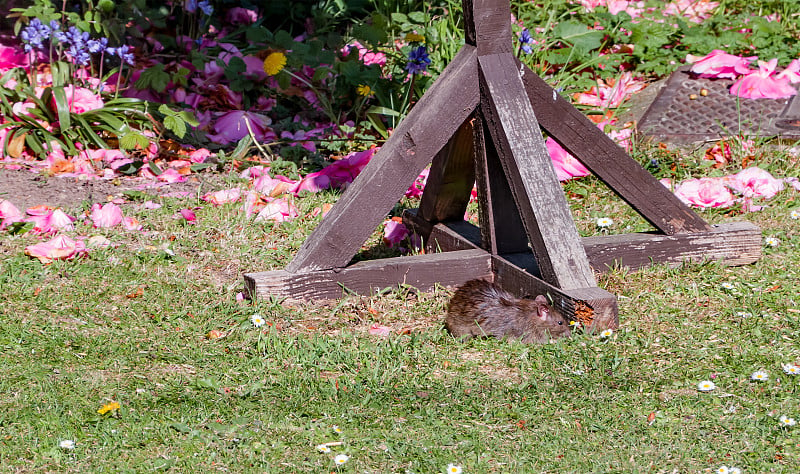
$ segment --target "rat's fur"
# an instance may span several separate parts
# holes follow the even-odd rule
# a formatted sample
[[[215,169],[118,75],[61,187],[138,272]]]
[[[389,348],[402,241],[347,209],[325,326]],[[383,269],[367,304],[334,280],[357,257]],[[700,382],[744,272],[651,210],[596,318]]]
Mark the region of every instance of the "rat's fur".
[[[540,295],[533,299],[525,298],[519,299],[486,280],[469,280],[457,290],[450,301],[446,318],[446,328],[453,336],[465,338],[476,336],[491,336],[500,338],[517,339],[524,343],[546,343],[552,338],[569,337],[570,333],[569,323],[560,312],[549,306],[545,297]]]

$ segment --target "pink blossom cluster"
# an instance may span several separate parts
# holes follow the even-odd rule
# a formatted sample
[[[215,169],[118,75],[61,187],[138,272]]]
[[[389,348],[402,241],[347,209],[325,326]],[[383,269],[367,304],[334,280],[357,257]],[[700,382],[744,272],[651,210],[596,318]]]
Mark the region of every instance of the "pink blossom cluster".
[[[690,71],[700,77],[707,78],[734,79],[735,81],[730,88],[730,93],[739,97],[753,99],[783,99],[791,97],[797,94],[796,86],[791,85],[800,83],[800,59],[794,59],[780,72],[776,72],[778,59],[774,58],[768,61],[758,60],[758,69],[751,69],[748,64],[757,58],[755,56],[743,57],[731,54],[721,50],[714,50],[708,55],[700,57],[687,54],[686,62],[692,64]]]
[[[799,190],[792,178],[780,179],[775,178],[767,171],[757,167],[749,167],[735,174],[722,177],[709,177],[685,180],[675,187],[674,192],[676,196],[688,205],[704,208],[726,208],[738,202],[743,203],[745,210],[754,211],[762,208],[751,203],[754,198],[770,199],[785,188],[785,182]],[[662,180],[663,184],[670,187],[671,183],[667,180]]]
[[[639,18],[645,13],[658,13],[665,16],[672,16],[681,17],[695,23],[700,23],[711,16],[720,4],[719,2],[710,0],[674,0],[659,8],[645,8],[645,1],[629,0],[579,0],[579,3],[588,11],[592,11],[599,7],[606,7],[611,15],[616,15],[622,12],[626,13],[633,18]]]

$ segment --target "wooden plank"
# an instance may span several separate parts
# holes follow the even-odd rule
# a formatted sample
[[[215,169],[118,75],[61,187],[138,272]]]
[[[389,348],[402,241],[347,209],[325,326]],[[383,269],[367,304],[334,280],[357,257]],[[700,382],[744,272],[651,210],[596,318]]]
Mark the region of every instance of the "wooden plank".
[[[594,287],[596,283],[587,259],[565,197],[538,127],[536,117],[526,95],[514,57],[510,54],[497,54],[478,57],[482,94],[482,111],[494,142],[533,251],[544,280],[562,289]]]
[[[718,260],[723,264],[732,266],[754,263],[761,257],[762,237],[760,229],[755,225],[746,221],[739,221],[713,226],[709,231],[669,236],[651,233],[637,233],[583,238],[584,247],[591,264],[597,271],[606,271],[617,266],[623,266],[636,269],[647,266],[654,262],[677,266],[686,261],[695,262],[710,260]]]
[[[419,174],[473,112],[479,101],[477,74],[476,49],[469,45],[465,45],[368,164],[303,244],[286,270],[290,272],[307,271],[345,267]]]
[[[435,225],[420,217],[417,209],[406,209],[403,214],[403,222],[410,232],[420,236],[426,253],[444,252],[460,250],[480,249],[481,237],[477,227],[463,220],[459,221],[449,221]]]
[[[452,220],[462,220],[471,196],[471,192],[475,183],[475,171],[473,147],[473,118],[466,120],[446,145],[433,159],[420,204],[420,213],[423,218],[433,223]]]
[[[657,229],[668,235],[698,231],[709,231],[708,224],[664,186],[602,131],[591,121],[561,96],[531,70],[517,61],[522,71],[522,78],[530,103],[536,112],[541,127],[563,147],[574,156]]]
[[[524,251],[529,248],[528,238],[510,187],[504,173],[501,162],[482,114],[477,115],[474,135],[475,163],[477,179],[481,247],[493,254]]]
[[[713,260],[728,266],[744,265],[756,262],[761,256],[762,236],[759,228],[746,220],[715,225],[707,232],[698,232],[668,236],[657,233],[632,233],[615,235],[586,237],[581,239],[591,266],[595,271],[605,272],[620,265],[636,270],[656,263],[678,266],[686,261],[695,262]],[[478,227],[463,221],[429,226],[425,232],[430,251],[446,251],[478,248],[480,233]],[[539,274],[534,262],[515,260],[515,257],[504,254],[503,256],[534,275]],[[407,210],[404,219],[406,214],[413,215],[413,210]]]
[[[567,290],[556,287],[534,276],[504,256],[493,256],[492,261],[495,278],[494,282],[517,297],[543,295],[552,300],[553,306],[570,319],[579,321],[583,327],[595,332],[604,330],[609,328],[614,329],[618,327],[618,309],[616,296],[598,287],[576,288]],[[517,262],[526,258],[534,265],[533,256],[529,253],[523,256],[517,256]]]
[[[474,31],[479,56],[490,54],[505,53],[513,53],[511,25],[510,21],[511,17],[510,2],[506,0],[463,0],[464,11],[472,14],[465,14],[465,30],[469,39],[470,32]]]
[[[252,297],[259,299],[267,298],[271,296],[293,300],[322,300],[339,298],[347,291],[368,295],[388,287],[396,287],[401,284],[409,285],[423,291],[430,291],[438,284],[445,286],[458,286],[473,278],[492,279],[490,255],[481,249],[473,249],[464,251],[390,258],[360,262],[341,269],[291,273],[283,270],[244,274],[246,292]]]

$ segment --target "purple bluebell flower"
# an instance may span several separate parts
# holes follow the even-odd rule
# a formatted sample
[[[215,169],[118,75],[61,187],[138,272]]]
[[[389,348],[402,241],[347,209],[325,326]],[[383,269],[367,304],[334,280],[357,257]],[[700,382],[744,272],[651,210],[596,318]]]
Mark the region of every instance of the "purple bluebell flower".
[[[526,28],[522,30],[522,31],[519,37],[519,40],[522,51],[528,54],[532,53],[532,49],[531,45],[534,44],[534,41],[530,34],[529,30]]]
[[[106,50],[108,42],[108,38],[103,37],[97,40],[91,39],[87,41],[87,48],[89,52],[93,54],[100,53],[104,52]]]
[[[131,49],[128,45],[122,45],[114,50],[112,54],[116,54],[119,57],[121,61],[129,65],[134,65],[134,55]],[[108,49],[111,50],[111,48]]]
[[[408,57],[408,61],[405,67],[406,71],[411,74],[419,74],[425,71],[431,62],[425,46],[421,45],[416,48],[412,49]]]
[[[213,6],[211,5],[209,0],[201,0],[198,4],[198,6],[203,13],[208,16],[212,15],[214,10]]]
[[[192,13],[196,12],[196,11],[198,7],[198,0],[186,0],[184,4],[184,8],[187,12]]]
[[[44,49],[44,42],[50,38],[52,32],[50,27],[42,23],[38,18],[35,18],[30,21],[28,25],[21,30],[20,34],[20,38],[25,45],[24,48],[27,53],[35,49]]]

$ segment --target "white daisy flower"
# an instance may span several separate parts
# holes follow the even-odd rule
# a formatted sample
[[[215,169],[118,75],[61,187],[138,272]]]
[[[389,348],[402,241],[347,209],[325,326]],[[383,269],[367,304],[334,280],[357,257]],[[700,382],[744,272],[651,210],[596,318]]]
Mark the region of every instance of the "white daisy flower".
[[[766,245],[772,247],[776,247],[780,244],[780,240],[775,237],[771,236],[764,239],[766,240],[764,241]]]
[[[59,443],[59,448],[67,450],[71,450],[75,448],[75,442],[72,440],[61,440]]]
[[[730,467],[729,470],[729,474],[742,474],[742,470],[740,468],[736,467]]]
[[[611,218],[605,217],[601,217],[603,218],[598,218],[596,221],[596,225],[601,228],[605,228],[609,227],[613,225],[613,221]]]
[[[714,472],[718,474],[729,474],[730,472],[728,467],[723,465],[719,467],[714,471]]]
[[[724,289],[729,290],[736,288],[734,287],[736,286],[732,283],[728,282],[724,282],[719,285]]]
[[[331,452],[331,448],[328,446],[324,444],[319,444],[321,445],[317,445],[316,448],[319,452],[323,453],[327,453]]]
[[[769,377],[767,372],[762,370],[759,370],[752,373],[750,379],[756,381],[764,381],[768,380]]]
[[[796,375],[800,374],[800,366],[797,365],[792,363],[788,363],[786,364],[782,364],[782,368],[785,373],[791,375]]]
[[[336,465],[342,465],[346,463],[349,459],[349,456],[345,454],[340,454],[334,457],[334,461]]]
[[[338,434],[340,434],[344,431],[337,425],[333,425],[332,428],[333,431]]]
[[[800,219],[800,210],[795,209],[790,212],[790,217],[793,219]]]
[[[780,426],[785,427],[795,426],[797,421],[793,418],[788,417],[785,415],[781,415],[779,419],[779,422]]]
[[[451,463],[452,464],[448,464],[446,472],[449,474],[461,474],[463,471],[462,467]]]
[[[603,338],[607,338],[613,335],[613,330],[611,329],[606,329],[600,333],[600,337]]]
[[[716,387],[716,385],[711,381],[705,380],[707,381],[702,381],[697,385],[697,389],[700,391],[706,392],[713,391]]]
[[[266,320],[259,314],[253,314],[250,319],[254,327],[259,327],[263,326],[266,322]]]

